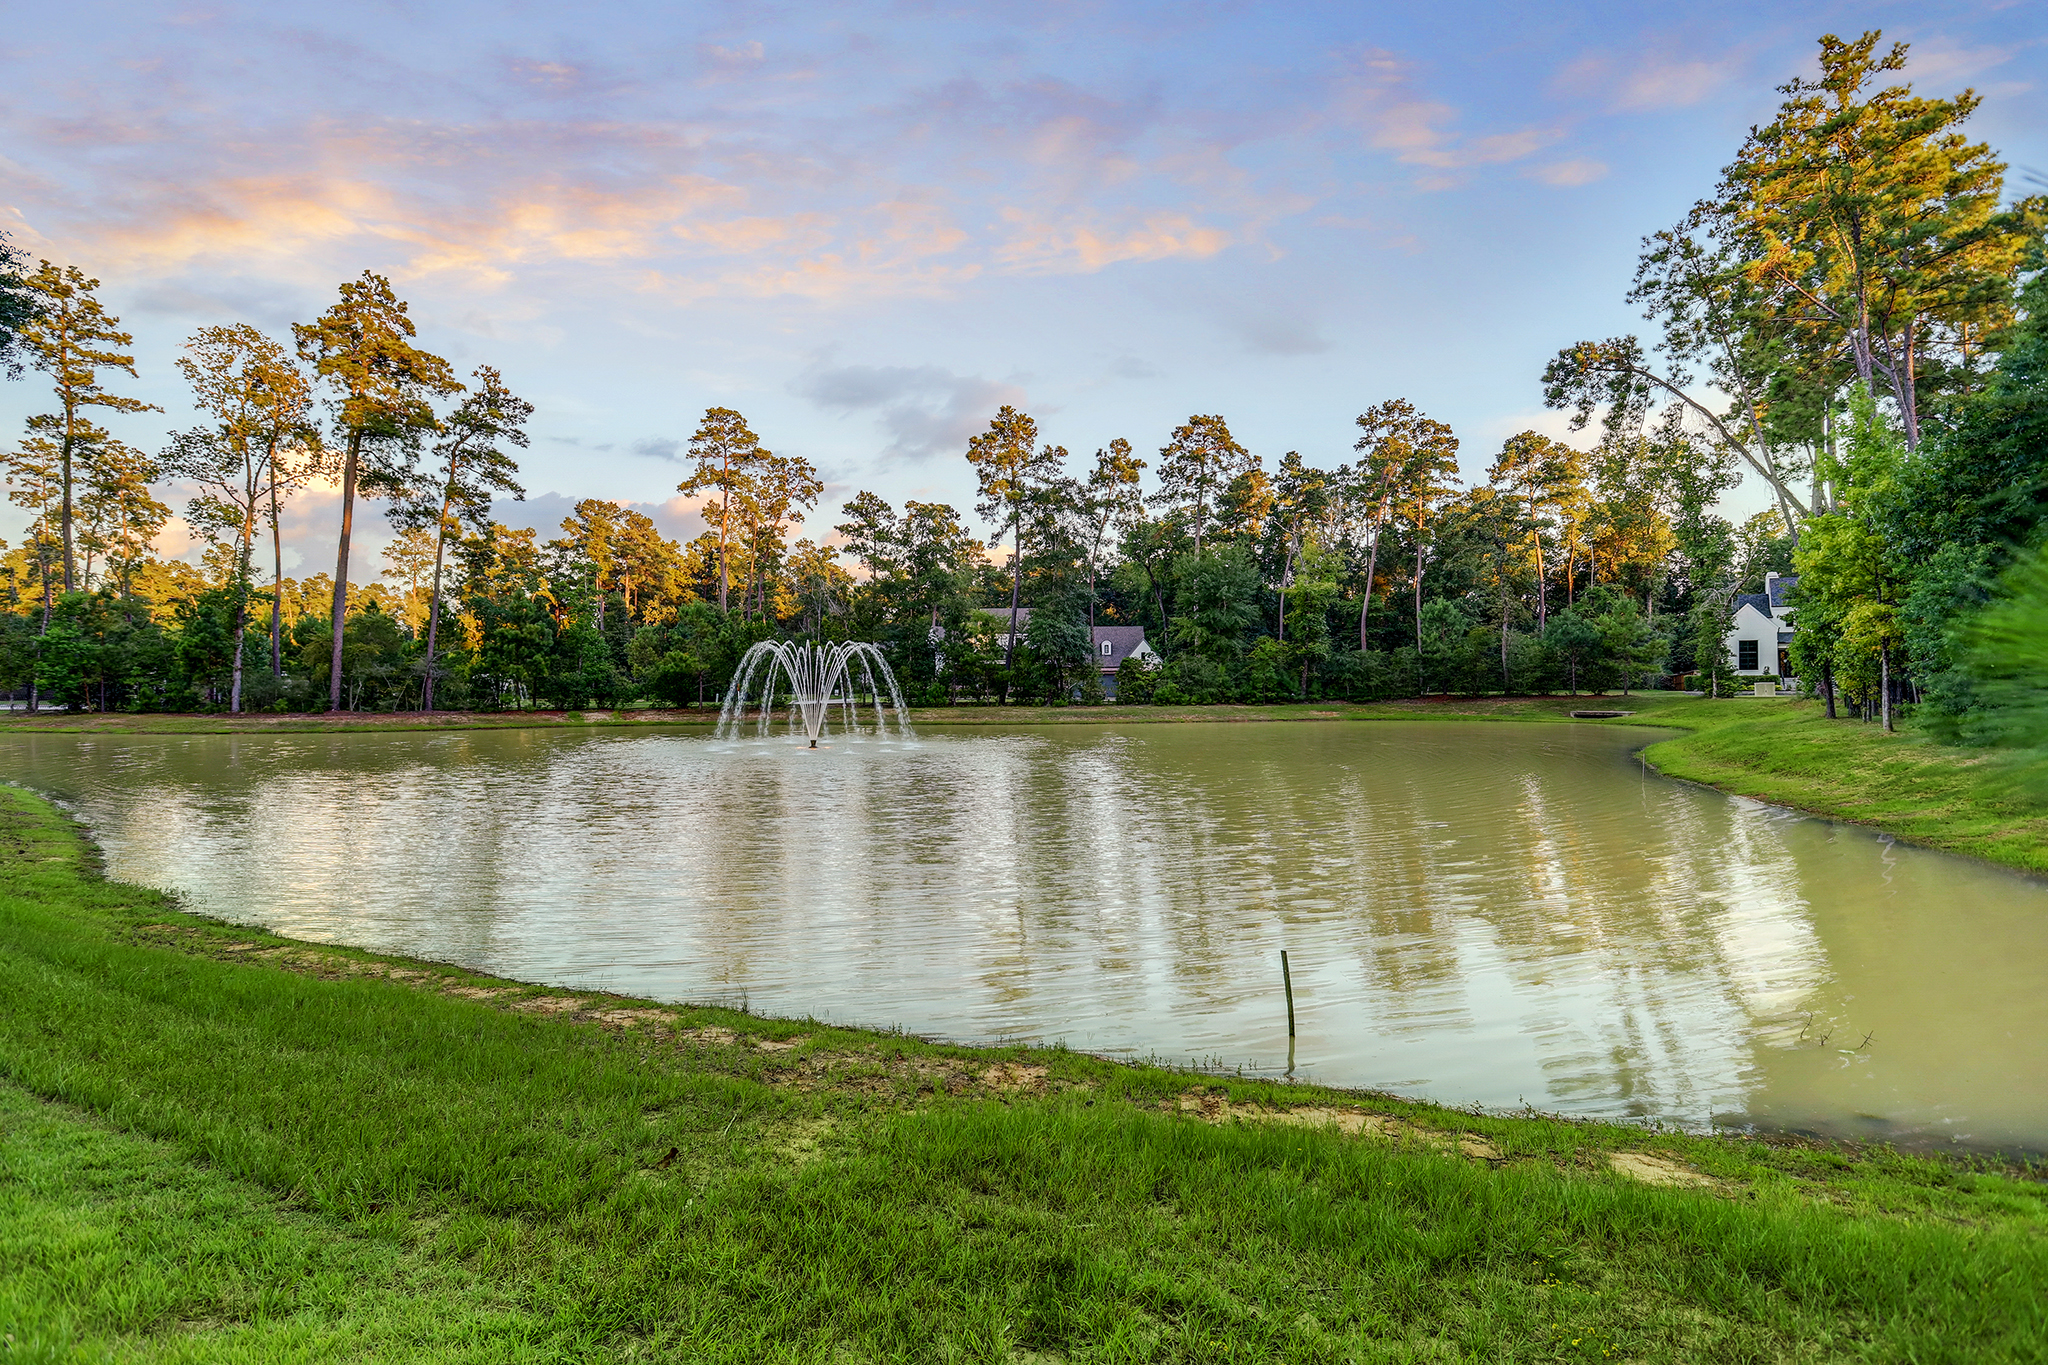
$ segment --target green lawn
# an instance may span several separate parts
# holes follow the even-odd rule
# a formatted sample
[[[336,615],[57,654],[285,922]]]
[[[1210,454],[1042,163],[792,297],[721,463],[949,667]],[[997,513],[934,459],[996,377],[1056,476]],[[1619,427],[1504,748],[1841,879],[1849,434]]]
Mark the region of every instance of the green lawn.
[[[59,813],[27,793],[0,790],[0,1353],[10,1360],[1369,1361],[2024,1361],[2048,1351],[2048,1190],[2023,1170],[1805,1144],[1698,1138],[1544,1119],[1480,1117],[1374,1097],[1121,1066],[1062,1051],[941,1047],[905,1037],[522,986],[445,967],[280,940],[180,915],[156,893],[95,878],[89,849]]]

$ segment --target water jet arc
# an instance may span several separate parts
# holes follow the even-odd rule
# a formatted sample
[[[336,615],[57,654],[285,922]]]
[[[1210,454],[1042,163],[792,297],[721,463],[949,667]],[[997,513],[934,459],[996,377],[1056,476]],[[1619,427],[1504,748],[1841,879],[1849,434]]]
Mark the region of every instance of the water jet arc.
[[[800,727],[814,749],[836,707],[843,731],[853,731],[864,705],[872,707],[876,729],[887,734],[892,718],[898,737],[913,738],[899,686],[880,648],[870,642],[827,643],[762,641],[749,648],[739,663],[721,709],[717,734],[720,739],[736,738],[752,719],[758,735],[769,735],[781,699],[788,697],[792,732]]]

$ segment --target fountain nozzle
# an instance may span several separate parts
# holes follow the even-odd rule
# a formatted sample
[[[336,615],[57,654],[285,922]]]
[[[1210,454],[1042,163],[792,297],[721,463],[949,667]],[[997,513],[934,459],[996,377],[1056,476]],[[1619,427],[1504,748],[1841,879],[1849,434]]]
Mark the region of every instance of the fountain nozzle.
[[[816,738],[812,738],[809,743],[810,748],[814,749],[818,747],[818,742]]]

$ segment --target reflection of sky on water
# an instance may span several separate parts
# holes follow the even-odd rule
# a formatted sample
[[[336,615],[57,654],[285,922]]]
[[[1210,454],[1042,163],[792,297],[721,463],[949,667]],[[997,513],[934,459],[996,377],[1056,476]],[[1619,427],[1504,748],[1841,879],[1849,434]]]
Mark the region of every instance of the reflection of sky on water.
[[[1290,949],[1301,1025],[1299,1060],[1313,1078],[1479,1103],[1694,1123],[1755,1121],[1894,1137],[2048,1145],[2048,1014],[2033,983],[2048,939],[2048,892],[2034,882],[1845,828],[1648,777],[1626,755],[1649,735],[1616,729],[1432,723],[1145,727],[935,732],[912,744],[856,738],[811,753],[795,742],[624,732],[586,736],[530,731],[252,737],[14,738],[14,776],[71,798],[101,835],[114,874],[182,890],[196,908],[302,935],[464,962],[510,975],[685,999],[746,997],[754,1008],[969,1037],[1032,1036],[1085,1048],[1271,1067],[1286,1056],[1276,952]]]

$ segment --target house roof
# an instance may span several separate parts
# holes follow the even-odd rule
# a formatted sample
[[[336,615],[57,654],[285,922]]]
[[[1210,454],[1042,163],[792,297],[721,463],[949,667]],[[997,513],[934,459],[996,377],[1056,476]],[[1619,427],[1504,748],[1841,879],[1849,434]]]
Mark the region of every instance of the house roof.
[[[1788,593],[1796,587],[1799,580],[1798,575],[1774,575],[1769,578],[1767,585],[1768,600],[1773,608],[1788,606]]]
[[[1007,607],[982,607],[977,610],[998,620],[1001,627],[1007,631],[1011,617],[1011,608]],[[1016,610],[1016,620],[1017,628],[1020,633],[1028,627],[1032,611],[1030,607],[1019,606]]]
[[[1140,626],[1095,626],[1091,632],[1097,662],[1104,671],[1113,671],[1123,660],[1144,647],[1147,653],[1152,652],[1146,644],[1144,627]],[[1108,653],[1102,652],[1105,644],[1111,646]]]
[[[1112,671],[1126,658],[1137,652],[1154,653],[1146,642],[1144,626],[1097,626],[1092,628],[1092,653],[1102,669]],[[1011,609],[1007,607],[983,607],[975,609],[994,620],[1000,633],[1008,633]],[[1017,610],[1017,625],[1020,635],[1028,629],[1033,609],[1020,606]],[[1110,644],[1110,653],[1103,654],[1104,643]]]
[[[1770,617],[1774,614],[1772,601],[1769,595],[1761,593],[1754,594],[1739,594],[1734,597],[1733,609],[1739,612],[1743,606],[1748,605],[1765,617]]]

